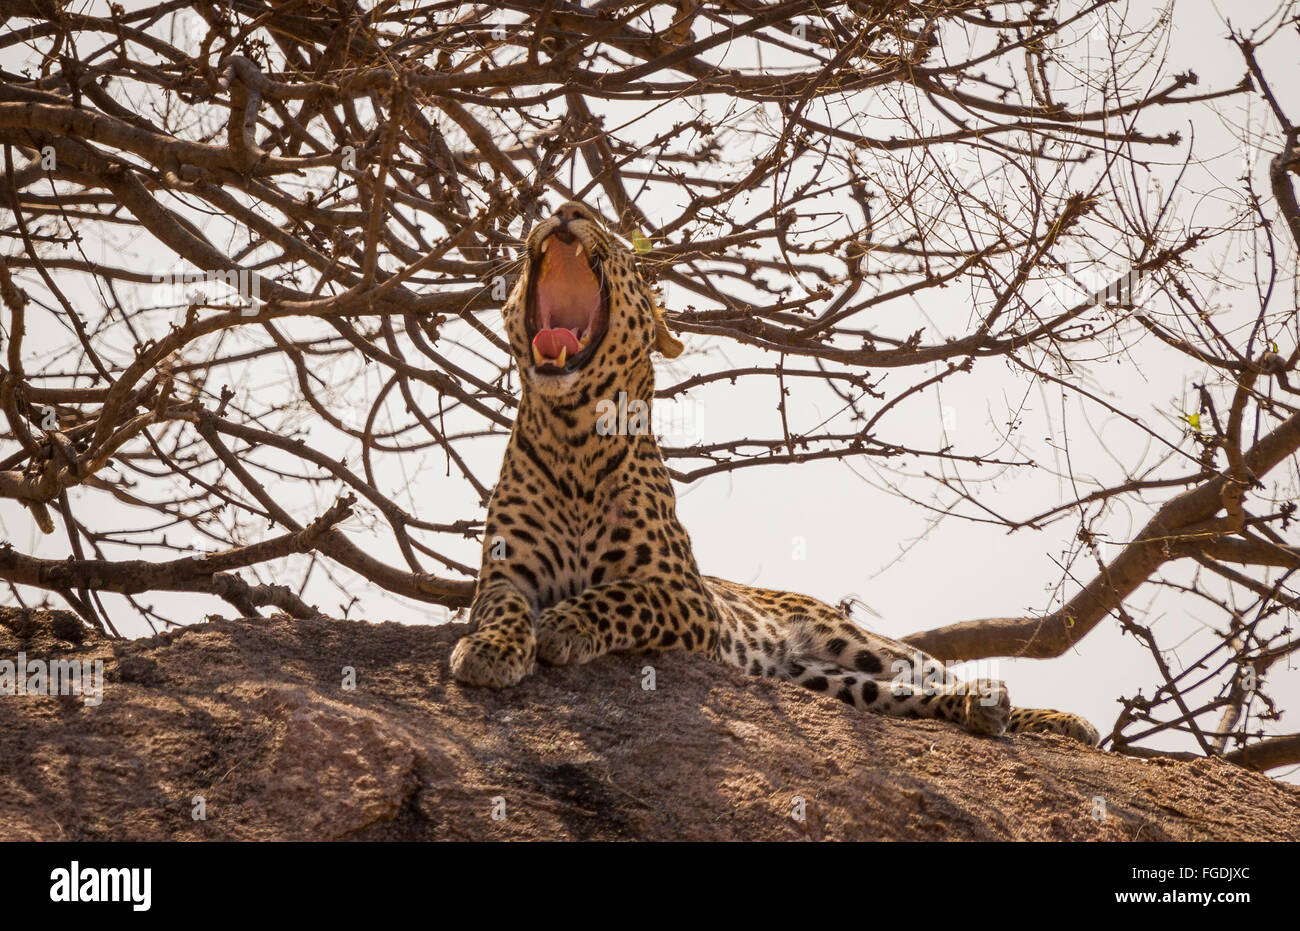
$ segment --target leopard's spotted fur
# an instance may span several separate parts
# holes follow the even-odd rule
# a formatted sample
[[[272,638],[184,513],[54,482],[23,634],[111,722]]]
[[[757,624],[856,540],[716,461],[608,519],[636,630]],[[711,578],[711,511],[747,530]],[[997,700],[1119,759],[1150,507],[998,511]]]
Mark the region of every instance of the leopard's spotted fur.
[[[451,658],[452,673],[464,684],[510,687],[534,670],[535,662],[578,665],[613,650],[693,650],[735,665],[752,674],[786,679],[867,710],[893,715],[940,718],[982,735],[1033,729],[1061,733],[1095,745],[1098,732],[1085,720],[1071,713],[1012,708],[1002,682],[897,674],[933,661],[904,644],[861,629],[833,607],[803,595],[757,588],[701,575],[686,531],[676,517],[674,489],[653,434],[598,431],[599,402],[619,397],[649,401],[653,396],[652,349],[674,357],[680,350],[627,251],[608,235],[585,205],[570,203],[530,232],[525,272],[503,308],[505,328],[522,377],[522,399],[487,517],[482,565],[470,618],[476,630],[458,642]],[[604,336],[575,370],[549,373],[535,364],[530,331],[530,280],[552,235],[569,250],[578,243],[603,282],[606,314]]]

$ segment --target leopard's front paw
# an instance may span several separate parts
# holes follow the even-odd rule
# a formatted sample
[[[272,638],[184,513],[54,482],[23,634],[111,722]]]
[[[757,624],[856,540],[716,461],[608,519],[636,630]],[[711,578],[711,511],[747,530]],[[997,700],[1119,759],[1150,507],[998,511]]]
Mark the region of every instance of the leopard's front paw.
[[[537,624],[536,631],[538,657],[542,662],[552,665],[575,665],[587,662],[604,652],[595,634],[583,619],[570,617],[562,614],[554,615],[544,611]]]
[[[990,679],[978,679],[967,684],[965,728],[976,734],[996,737],[1002,735],[1007,729],[1010,718],[1011,708],[1008,690],[1003,682]]]
[[[500,632],[488,630],[469,634],[458,641],[453,650],[450,661],[451,672],[457,681],[470,685],[502,688],[515,685],[535,669],[536,643],[531,637],[525,642],[517,642],[508,638]]]

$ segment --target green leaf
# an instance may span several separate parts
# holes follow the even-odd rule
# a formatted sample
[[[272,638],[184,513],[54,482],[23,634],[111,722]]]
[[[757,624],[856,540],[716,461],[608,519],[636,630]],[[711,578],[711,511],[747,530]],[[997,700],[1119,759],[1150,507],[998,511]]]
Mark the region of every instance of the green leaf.
[[[634,231],[631,237],[631,241],[634,248],[637,253],[644,254],[650,251],[652,247],[651,242],[639,231]]]
[[[1187,421],[1194,431],[1198,433],[1200,432],[1200,417],[1199,412],[1188,415],[1184,415],[1184,420]]]

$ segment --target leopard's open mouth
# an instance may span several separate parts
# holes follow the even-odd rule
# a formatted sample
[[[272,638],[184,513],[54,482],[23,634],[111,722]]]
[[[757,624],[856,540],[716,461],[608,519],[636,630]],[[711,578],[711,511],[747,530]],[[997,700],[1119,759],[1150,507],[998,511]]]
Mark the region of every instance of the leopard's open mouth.
[[[605,335],[608,321],[607,291],[598,258],[588,252],[579,238],[561,228],[545,238],[531,256],[526,310],[526,322],[534,369],[540,374],[562,374],[577,371],[589,361]]]

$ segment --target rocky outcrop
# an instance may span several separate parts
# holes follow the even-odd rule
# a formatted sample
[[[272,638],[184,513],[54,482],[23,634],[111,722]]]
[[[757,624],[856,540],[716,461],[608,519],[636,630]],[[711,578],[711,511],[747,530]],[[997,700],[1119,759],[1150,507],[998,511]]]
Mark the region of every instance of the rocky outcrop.
[[[1219,761],[1142,761],[1110,755],[1051,735],[980,739],[942,723],[898,721],[859,713],[836,701],[780,682],[751,679],[692,655],[614,655],[579,668],[545,669],[513,690],[498,693],[463,688],[449,679],[446,659],[463,626],[420,627],[331,620],[218,619],[139,641],[102,640],[57,613],[8,611],[0,615],[0,658],[102,660],[105,680],[101,704],[82,696],[0,695],[0,839],[908,839],[1195,840],[1300,839],[1300,790]]]

